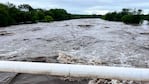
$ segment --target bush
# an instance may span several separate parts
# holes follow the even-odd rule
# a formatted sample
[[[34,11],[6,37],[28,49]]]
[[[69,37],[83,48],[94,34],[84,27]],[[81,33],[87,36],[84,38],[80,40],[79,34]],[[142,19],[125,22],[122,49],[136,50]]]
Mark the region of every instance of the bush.
[[[70,19],[69,16],[69,15],[66,10],[62,9],[52,9],[48,11],[50,16],[52,16],[54,20],[58,21],[62,20],[66,20]]]
[[[96,18],[100,16],[97,15],[79,15],[73,14],[75,15],[67,13],[67,11],[63,9],[53,9],[47,10],[41,9],[37,9],[31,8],[33,7],[27,4],[24,4],[20,5],[17,7],[13,4],[8,2],[7,4],[1,4],[0,2],[0,26],[7,26],[15,24],[35,23],[38,22],[50,22],[54,20],[57,21],[66,20],[76,18],[74,19],[79,18],[77,19],[82,18]]]
[[[142,19],[140,15],[126,15],[122,17],[122,21],[127,24],[140,24],[142,21]]]
[[[103,19],[111,21],[121,21],[127,24],[140,24],[142,21],[142,15],[141,14],[142,10],[140,10],[140,9],[136,11],[137,10],[130,11],[130,9],[122,9],[122,11],[121,12],[117,12],[107,13],[107,14],[103,16]]]
[[[10,22],[9,22],[11,18],[10,17],[8,11],[8,7],[6,5],[2,4],[0,4],[0,26],[6,26],[10,24]]]
[[[44,17],[44,21],[46,22],[50,22],[54,20],[53,19],[51,16],[48,15]]]
[[[112,12],[114,13],[108,13],[105,17],[106,20],[113,21],[120,21],[121,16],[119,16],[121,15],[116,12]]]
[[[148,14],[146,20],[148,20],[149,22],[149,16]]]
[[[0,26],[6,26],[10,23],[7,21],[9,21],[7,17],[9,17],[7,15],[3,14],[0,12]]]

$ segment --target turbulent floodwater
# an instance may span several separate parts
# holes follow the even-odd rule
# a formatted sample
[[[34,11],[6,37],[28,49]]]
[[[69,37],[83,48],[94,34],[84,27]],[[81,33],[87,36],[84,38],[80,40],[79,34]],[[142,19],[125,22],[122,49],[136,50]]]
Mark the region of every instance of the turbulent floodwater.
[[[0,28],[0,58],[3,60],[13,60],[22,59],[30,57],[37,57],[41,56],[45,57],[49,57],[58,55],[59,52],[65,52],[70,54],[73,56],[79,57],[83,59],[96,59],[100,60],[103,64],[111,66],[117,66],[138,67],[149,67],[149,25],[145,24],[138,26],[130,25],[126,25],[120,22],[112,22],[106,21],[99,19],[75,19],[77,20],[59,21],[61,22],[43,23],[31,24],[19,25],[13,26]]]

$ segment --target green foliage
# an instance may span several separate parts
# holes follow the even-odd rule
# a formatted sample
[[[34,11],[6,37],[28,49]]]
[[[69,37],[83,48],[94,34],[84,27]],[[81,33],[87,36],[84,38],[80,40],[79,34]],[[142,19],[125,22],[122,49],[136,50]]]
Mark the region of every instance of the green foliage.
[[[44,21],[46,22],[50,22],[54,20],[53,19],[51,16],[48,15],[44,17]]]
[[[140,10],[140,9],[136,11],[135,9],[132,11],[129,10],[131,9],[122,9],[122,11],[121,12],[117,12],[107,13],[107,14],[103,16],[103,19],[111,21],[122,21],[127,24],[140,24],[142,21],[142,17],[141,16],[142,10]]]
[[[52,16],[54,20],[58,21],[62,20],[66,20],[69,19],[69,15],[66,10],[62,9],[53,9],[49,10],[49,15]]]
[[[9,15],[8,7],[6,5],[2,4],[0,4],[0,26],[6,26],[10,24],[11,19]]]
[[[33,9],[30,5],[26,4],[21,4],[23,5],[19,5],[18,8],[23,11],[32,11]]]
[[[16,6],[10,3],[7,3],[8,11],[9,16],[11,17],[11,21],[10,22],[11,24],[15,24],[19,22],[18,19],[18,15],[19,11],[16,7]]]
[[[149,21],[149,13],[148,15],[144,15],[144,19]]]
[[[127,24],[139,24],[143,21],[142,20],[140,15],[126,15],[122,17],[122,21]]]
[[[69,14],[67,11],[63,9],[52,9],[48,10],[40,9],[35,9],[30,6],[31,5],[25,4],[20,5],[17,7],[10,3],[6,3],[8,4],[0,4],[0,26],[6,26],[15,24],[30,23],[41,22],[45,22],[58,21],[72,19],[89,18],[100,18],[101,16],[99,15],[85,15]],[[126,23],[133,23],[138,24],[142,21],[141,14],[142,10],[135,10],[131,11],[130,9],[122,9],[122,11],[120,12],[116,12],[108,13],[105,15],[101,17],[106,20],[113,21],[122,21]],[[149,15],[144,17],[147,20],[149,20]]]
[[[120,19],[116,17],[118,17],[118,14],[115,12],[111,12],[113,13],[107,13],[104,17],[105,20],[114,21],[118,21]]]
[[[60,21],[63,20],[73,19],[88,18],[96,18],[94,17],[98,18],[98,15],[74,15],[67,13],[67,11],[63,9],[49,9],[51,10],[35,9],[30,6],[31,5],[26,4],[22,4],[17,7],[14,5],[10,3],[6,3],[8,4],[0,4],[0,26],[7,26],[15,24],[29,23],[42,22]]]
[[[149,16],[148,14],[147,20],[149,21]]]
[[[46,14],[45,15],[44,10],[40,9],[36,9],[37,17],[38,17],[37,20],[39,21],[43,21]]]
[[[9,23],[8,15],[3,13],[0,11],[0,20],[1,18],[0,22],[0,26],[7,26]]]

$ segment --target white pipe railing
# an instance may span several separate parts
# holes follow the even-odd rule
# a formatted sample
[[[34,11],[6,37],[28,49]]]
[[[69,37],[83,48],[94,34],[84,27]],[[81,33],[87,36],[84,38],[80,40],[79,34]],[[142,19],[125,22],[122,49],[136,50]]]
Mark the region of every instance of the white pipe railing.
[[[64,64],[47,63],[43,63],[25,62],[7,61],[0,61],[0,71],[3,72],[12,72],[21,73],[38,74],[53,75],[58,76],[73,77],[77,77],[94,78],[100,78],[113,79],[126,80],[143,81],[149,81],[149,69],[141,68],[132,68],[116,67],[100,66],[86,65],[82,65]]]

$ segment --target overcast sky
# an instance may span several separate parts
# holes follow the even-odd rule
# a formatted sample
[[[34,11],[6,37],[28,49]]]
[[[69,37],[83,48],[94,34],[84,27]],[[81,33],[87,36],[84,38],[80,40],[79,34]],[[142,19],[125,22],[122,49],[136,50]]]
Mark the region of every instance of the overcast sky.
[[[17,5],[25,3],[26,4],[30,4],[32,7],[37,8],[49,9],[52,8],[62,8],[66,9],[69,13],[82,14],[104,14],[108,12],[115,11],[115,10],[118,11],[122,9],[123,8],[133,8],[145,10],[144,11],[145,14],[149,13],[149,0],[0,0],[1,3],[5,3],[8,2],[13,3]]]

